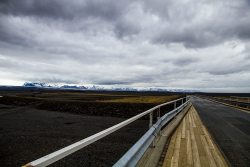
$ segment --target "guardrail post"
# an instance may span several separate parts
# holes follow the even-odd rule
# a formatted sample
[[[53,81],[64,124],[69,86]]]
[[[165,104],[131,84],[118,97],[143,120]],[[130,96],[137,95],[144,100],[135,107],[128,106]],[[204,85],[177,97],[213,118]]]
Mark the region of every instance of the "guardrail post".
[[[174,110],[176,107],[176,100],[174,103]]]
[[[160,106],[157,112],[157,120],[160,119],[161,115],[161,113]]]
[[[249,109],[250,98],[248,98],[248,103],[247,108]]]
[[[151,128],[153,124],[153,112],[154,111],[150,112],[149,117],[149,128]]]
[[[154,111],[150,112],[149,117],[149,130],[153,125],[153,112]],[[154,139],[151,144],[150,147],[155,147],[155,139]],[[159,111],[159,110],[158,109],[158,111]]]

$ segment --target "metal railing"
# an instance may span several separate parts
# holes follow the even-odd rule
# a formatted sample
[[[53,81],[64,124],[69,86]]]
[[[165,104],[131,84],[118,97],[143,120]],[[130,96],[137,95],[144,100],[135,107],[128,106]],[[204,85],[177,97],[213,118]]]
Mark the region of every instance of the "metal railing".
[[[165,115],[158,119],[158,120],[133,146],[119,159],[113,166],[114,167],[132,167],[136,166],[136,165],[142,157],[146,151],[153,142],[156,137],[164,126],[168,123],[180,112],[188,105],[189,101],[186,101],[185,103],[171,111],[171,112],[165,114]]]
[[[102,131],[84,139],[70,145],[52,153],[40,158],[25,165],[23,166],[30,167],[37,166],[42,167],[47,166],[73,153],[95,142],[116,131],[137,120],[147,115],[149,115],[149,128],[150,128],[146,133],[129,151],[130,151],[130,153],[132,148],[136,148],[135,152],[133,153],[133,157],[130,157],[130,163],[134,164],[138,159],[145,151],[145,150],[152,142],[154,138],[154,135],[158,133],[163,126],[168,122],[176,115],[188,104],[189,100],[185,97],[183,98],[179,98],[179,99],[164,103],[156,106],[146,111],[126,120],[109,128]],[[170,104],[174,104],[175,109],[169,112],[160,118],[160,108]],[[157,116],[158,120],[153,126],[153,113],[157,108]],[[115,166],[122,166],[123,162],[125,162],[123,157],[118,164],[117,162]],[[176,108],[177,104],[177,102],[181,102],[180,106]],[[129,156],[125,156],[126,154],[123,156],[127,157]],[[142,144],[144,145],[142,148]]]
[[[215,97],[213,98],[219,101],[227,103],[235,106],[238,107],[249,109],[250,109],[250,104],[249,100],[250,102],[249,98],[250,99],[249,97],[245,97],[231,96],[232,97],[228,98]],[[246,99],[246,101],[240,100],[241,99]]]
[[[230,100],[235,101],[241,102],[250,103],[250,97],[246,97],[234,96],[230,96]]]

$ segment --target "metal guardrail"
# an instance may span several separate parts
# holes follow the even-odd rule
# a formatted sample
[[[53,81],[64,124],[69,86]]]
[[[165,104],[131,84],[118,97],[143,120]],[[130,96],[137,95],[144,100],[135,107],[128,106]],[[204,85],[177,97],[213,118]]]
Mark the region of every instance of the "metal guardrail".
[[[235,99],[236,101],[240,101],[240,99],[246,99],[249,104],[250,102],[250,97],[246,97],[234,96],[230,96],[230,99],[233,99],[231,100]]]
[[[232,97],[228,98],[224,98],[214,97],[214,99],[222,101],[230,104],[233,105],[240,107],[246,108],[248,109],[250,108],[250,104],[249,99],[248,97],[248,102],[244,102],[237,99],[240,99],[244,99],[244,97],[236,97],[238,98],[236,99],[232,99]],[[234,96],[233,98],[235,98]]]
[[[137,143],[132,146],[123,156],[123,157],[114,164],[113,167],[132,167],[136,166],[136,165],[142,157],[146,151],[153,142],[157,135],[164,126],[169,122],[180,112],[188,105],[189,101],[186,101],[186,102],[177,108],[166,114],[160,118],[158,120],[141,138],[137,141]]]
[[[156,106],[146,111],[126,120],[109,128],[102,131],[84,139],[70,145],[52,153],[40,158],[25,165],[23,166],[26,167],[44,167],[49,165],[75,152],[93,143],[98,140],[103,138],[108,135],[137,120],[149,114],[149,125],[150,129],[146,133],[139,141],[145,140],[144,144],[146,145],[142,147],[139,148],[142,148],[140,152],[141,153],[145,152],[146,146],[150,146],[148,145],[153,141],[154,137],[152,137],[152,134],[155,134],[159,132],[160,128],[164,125],[172,118],[177,114],[186,106],[188,102],[187,97],[183,97],[185,98],[179,98],[179,99],[164,103]],[[175,109],[168,113],[163,116],[164,117],[159,118],[160,114],[160,107],[162,107],[174,103],[174,107]],[[153,113],[157,108],[158,121],[153,126]],[[176,108],[176,104],[180,101],[181,101],[181,106],[180,106]],[[137,160],[138,159],[134,156],[133,161]],[[140,157],[138,153],[136,154],[139,158]],[[186,101],[185,103],[183,102]]]

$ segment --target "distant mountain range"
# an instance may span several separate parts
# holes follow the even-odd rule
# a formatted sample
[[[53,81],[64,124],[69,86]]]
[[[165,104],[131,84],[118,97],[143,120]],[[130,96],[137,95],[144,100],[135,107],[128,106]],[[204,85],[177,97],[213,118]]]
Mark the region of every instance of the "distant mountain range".
[[[40,83],[38,82],[25,82],[23,85],[23,87],[32,87],[41,88],[45,88],[60,89],[71,89],[84,90],[88,89],[88,88],[84,86],[72,85],[65,85],[59,86],[55,84]]]
[[[136,89],[138,88],[120,87],[105,88],[103,87],[94,85],[89,87],[80,85],[61,85],[44,83],[36,82],[26,82],[21,86],[0,86],[0,90],[19,90],[23,89],[27,90],[34,89],[47,89],[72,90],[78,90],[82,91],[86,90],[105,91],[135,91],[133,92],[139,91],[143,91],[162,92],[174,92],[185,93],[200,92],[196,90],[184,89],[180,89],[154,88],[144,88]]]
[[[135,88],[131,88],[125,87],[126,88],[120,87],[106,88],[99,86],[94,85],[89,87],[85,86],[73,85],[64,85],[60,86],[53,84],[42,83],[36,82],[25,82],[23,85],[23,87],[31,87],[44,88],[61,89],[65,89],[82,90],[100,90],[117,91],[148,91],[165,92],[197,92],[197,90],[183,89],[174,89],[156,88],[143,88],[139,89]]]

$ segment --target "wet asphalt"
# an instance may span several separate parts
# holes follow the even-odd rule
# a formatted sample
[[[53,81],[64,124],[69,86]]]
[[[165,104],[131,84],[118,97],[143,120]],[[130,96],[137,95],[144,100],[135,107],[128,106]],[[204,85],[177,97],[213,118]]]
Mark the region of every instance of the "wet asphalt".
[[[192,97],[191,100],[195,108],[199,114],[202,121],[223,153],[231,166],[240,167],[250,167],[250,113],[244,112],[240,110],[233,108],[214,102],[204,99],[196,97]]]

